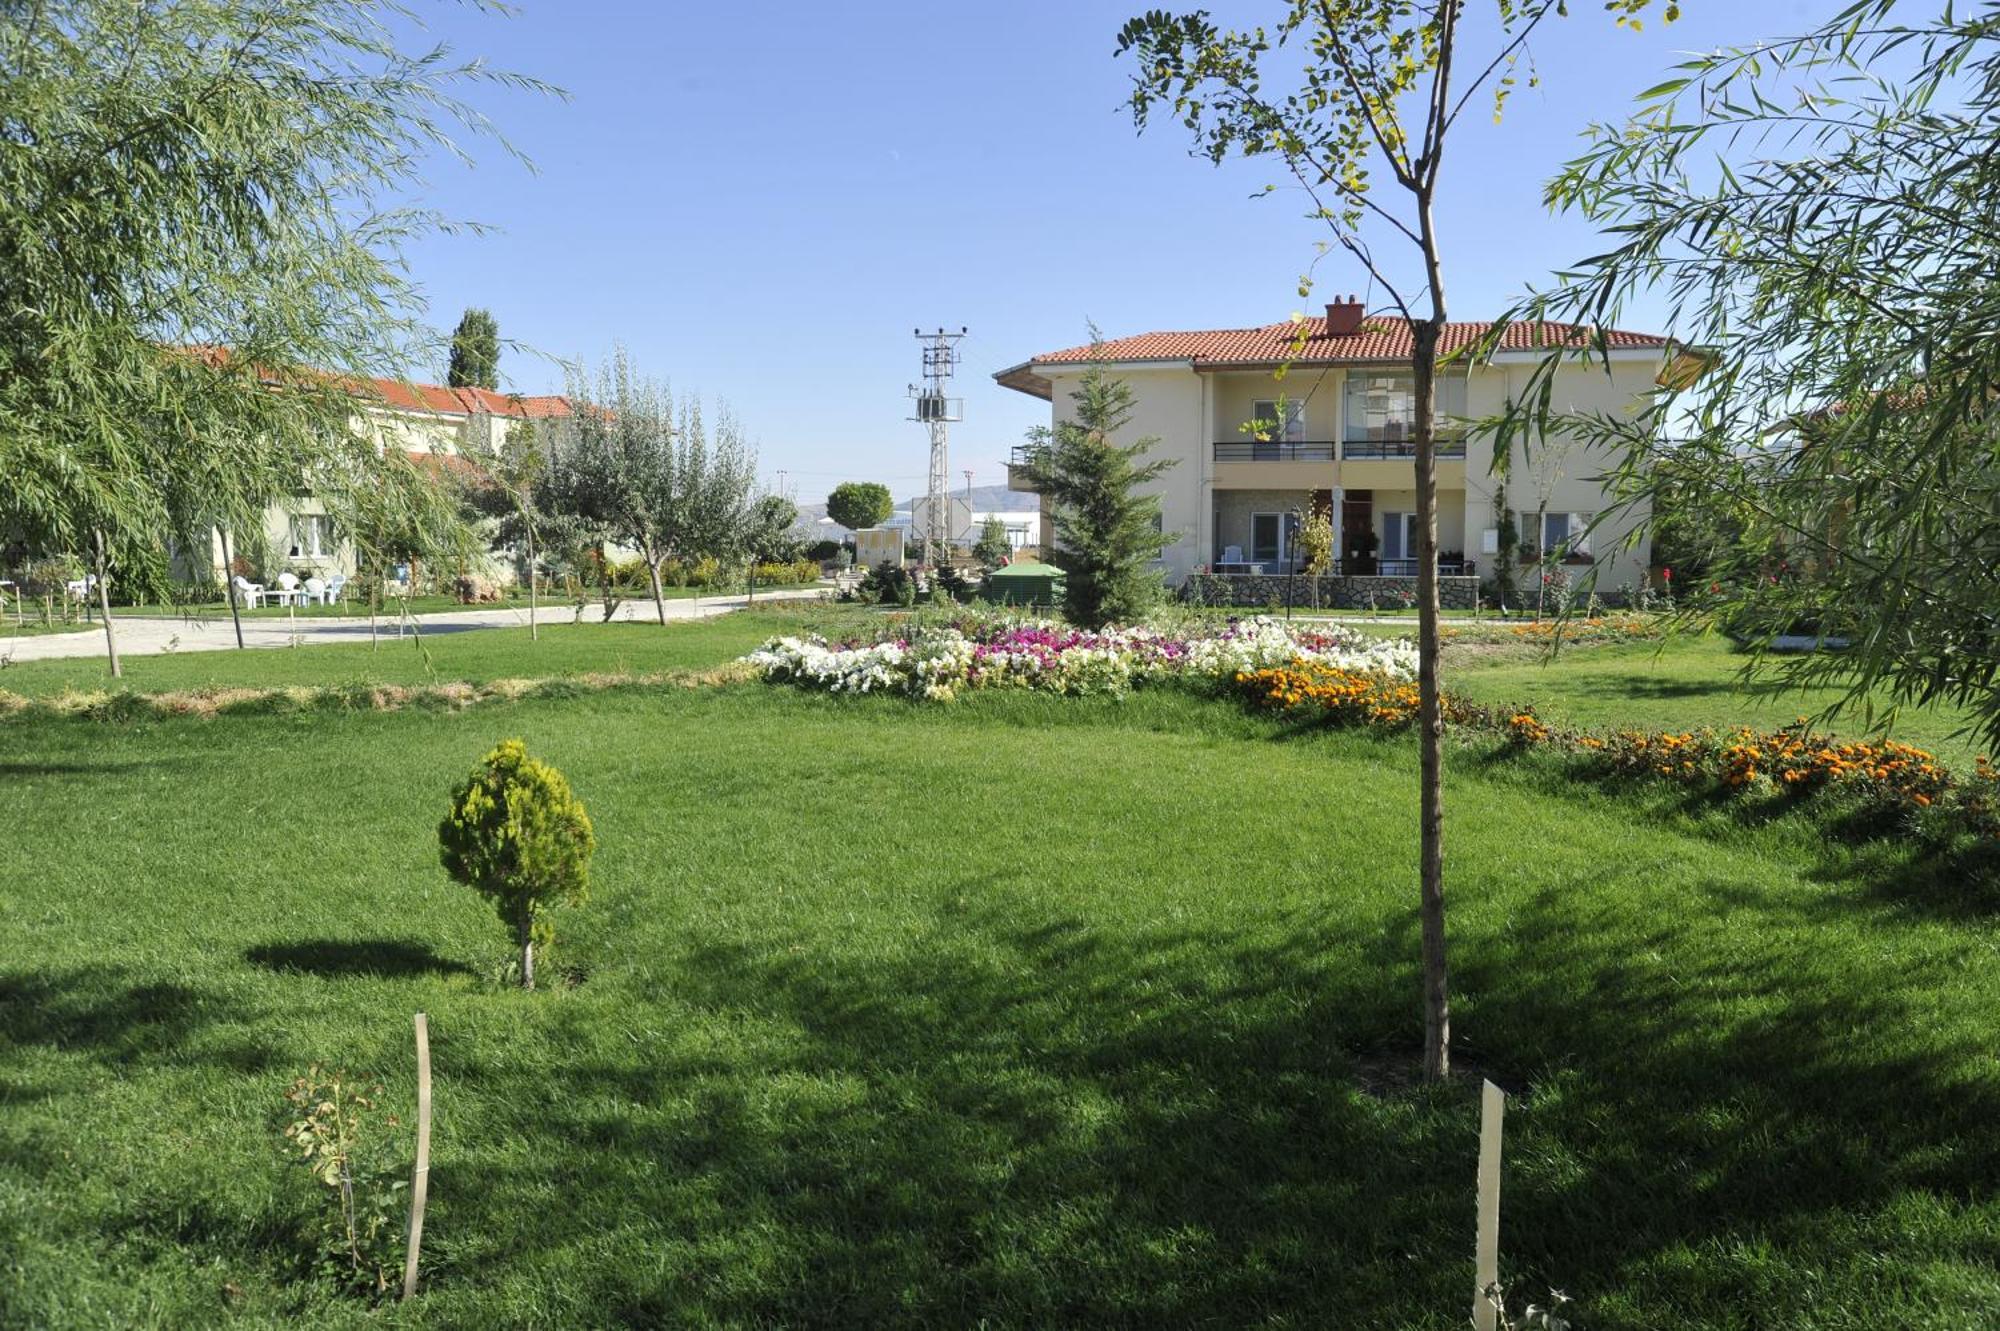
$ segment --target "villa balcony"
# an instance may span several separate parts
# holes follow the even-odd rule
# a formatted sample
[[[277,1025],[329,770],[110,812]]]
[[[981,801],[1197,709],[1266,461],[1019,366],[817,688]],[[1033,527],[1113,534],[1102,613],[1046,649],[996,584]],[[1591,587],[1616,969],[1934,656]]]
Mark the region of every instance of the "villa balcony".
[[[1404,438],[1347,440],[1342,447],[1342,458],[1349,460],[1413,460],[1415,456],[1415,442]],[[1466,454],[1465,440],[1440,438],[1436,441],[1435,456],[1441,460],[1463,460]]]
[[[1023,444],[1012,447],[1007,463],[1007,483],[1010,490],[1023,493],[1038,493],[1026,470],[1037,462],[1046,454],[1048,445],[1042,444]]]
[[[1296,441],[1236,441],[1217,441],[1213,446],[1213,461],[1219,464],[1254,462],[1261,463],[1294,462],[1333,462],[1337,446],[1331,441],[1316,442]]]

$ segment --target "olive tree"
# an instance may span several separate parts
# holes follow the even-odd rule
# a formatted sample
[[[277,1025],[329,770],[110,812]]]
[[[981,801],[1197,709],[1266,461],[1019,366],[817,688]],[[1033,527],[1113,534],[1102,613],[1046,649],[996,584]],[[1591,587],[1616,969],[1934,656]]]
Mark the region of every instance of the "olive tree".
[[[1277,158],[1309,202],[1309,212],[1384,294],[1408,340],[1413,386],[1419,633],[1420,871],[1425,1076],[1434,1080],[1448,1075],[1449,1013],[1443,884],[1442,706],[1437,568],[1436,384],[1447,311],[1444,255],[1435,208],[1455,125],[1478,102],[1499,114],[1536,29],[1565,10],[1563,0],[1491,0],[1481,50],[1461,34],[1469,0],[1282,0],[1273,29],[1224,30],[1204,12],[1152,11],[1123,25],[1117,48],[1132,64],[1131,111],[1142,130],[1163,112],[1193,134],[1197,152],[1218,164],[1233,155]],[[1650,0],[1607,0],[1619,23],[1635,23]]]

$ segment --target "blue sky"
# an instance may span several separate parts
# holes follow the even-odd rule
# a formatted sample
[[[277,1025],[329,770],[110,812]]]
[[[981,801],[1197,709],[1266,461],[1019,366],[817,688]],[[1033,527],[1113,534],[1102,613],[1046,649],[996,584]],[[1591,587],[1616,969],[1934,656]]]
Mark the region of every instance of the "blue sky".
[[[968,417],[952,436],[953,481],[1000,482],[1006,450],[1048,414],[1045,405],[992,384],[992,371],[1085,339],[1089,320],[1111,337],[1156,329],[1255,326],[1306,308],[1295,287],[1323,234],[1295,195],[1248,197],[1279,175],[1272,165],[1194,160],[1179,126],[1163,124],[1138,137],[1123,105],[1127,70],[1113,56],[1115,32],[1139,0],[964,0],[714,4],[525,0],[510,20],[449,3],[428,12],[432,38],[568,89],[570,102],[483,90],[474,99],[539,166],[532,174],[488,145],[473,169],[435,162],[425,202],[498,231],[427,238],[407,256],[442,328],[470,304],[492,308],[505,335],[559,356],[599,359],[621,340],[647,372],[731,404],[758,445],[764,473],[810,503],[841,479],[884,480],[901,497],[922,490],[927,444],[903,394],[919,368],[912,327],[969,326],[959,381]],[[1539,191],[1590,120],[1614,118],[1683,51],[1795,33],[1830,9],[1793,0],[1692,1],[1681,23],[1621,32],[1588,0],[1535,46],[1544,86],[1518,93],[1502,126],[1468,115],[1439,208],[1452,317],[1482,318],[1596,243],[1588,229],[1545,212]],[[561,387],[558,365],[513,351],[503,358],[503,386],[533,393]],[[1367,284],[1351,262],[1329,257],[1311,303]],[[1279,3],[1212,5],[1221,21],[1268,21]]]

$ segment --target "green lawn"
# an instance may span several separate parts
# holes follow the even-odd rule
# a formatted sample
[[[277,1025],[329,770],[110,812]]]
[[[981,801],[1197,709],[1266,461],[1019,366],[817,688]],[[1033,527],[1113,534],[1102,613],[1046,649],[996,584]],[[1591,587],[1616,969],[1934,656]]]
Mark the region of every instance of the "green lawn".
[[[101,656],[18,663],[0,670],[0,689],[32,697],[119,687],[149,693],[217,686],[275,686],[371,682],[399,684],[556,676],[589,672],[647,673],[718,664],[753,648],[771,634],[834,621],[850,612],[776,604],[769,608],[674,623],[545,624],[534,642],[525,628],[434,631],[398,640],[391,628],[377,645],[315,645],[292,648],[209,651],[126,657],[123,681],[112,681]]]
[[[407,712],[144,723],[19,722],[6,729],[6,837],[32,853],[0,855],[0,1251],[0,1322],[13,1325],[1331,1326],[1462,1327],[1471,1282],[1473,1097],[1400,1086],[1416,1044],[1414,751],[1409,740],[1295,733],[1226,705],[1157,693],[1119,702],[985,695],[947,709],[746,686]],[[2000,1299],[2000,1076],[1991,1041],[1999,989],[1988,890],[1894,847],[1840,850],[1792,820],[1748,828],[1715,813],[1559,784],[1543,768],[1464,748],[1450,762],[1457,1049],[1510,1090],[1503,1267],[1524,1291],[1570,1290],[1588,1328],[1986,1328]],[[279,1141],[283,1087],[314,1060],[382,1076],[396,1105],[411,1103],[409,1014],[431,1017],[438,1111],[422,1300],[370,1316],[308,1280],[300,1240],[317,1190]],[[486,907],[437,868],[434,831],[449,783],[506,734],[561,765],[591,809],[601,842],[592,903],[566,916],[545,968],[574,986],[525,997],[493,981],[507,945]],[[683,660],[756,632],[747,619],[677,628]]]
[[[1687,635],[1661,641],[1567,647],[1552,656],[1528,648],[1484,657],[1474,649],[1450,661],[1446,687],[1485,703],[1531,703],[1546,717],[1567,724],[1603,729],[1630,726],[1666,730],[1747,725],[1770,728],[1789,724],[1801,715],[1816,716],[1841,696],[1836,689],[1791,690],[1769,682],[1746,685],[1741,673],[1748,658],[1723,637]],[[1966,715],[1952,709],[1909,709],[1894,717],[1889,732],[1894,738],[1928,748],[1963,766],[1986,749],[1975,738],[1955,734],[1966,725]],[[1856,709],[1824,724],[1837,733],[1859,737],[1870,731],[1870,719]]]

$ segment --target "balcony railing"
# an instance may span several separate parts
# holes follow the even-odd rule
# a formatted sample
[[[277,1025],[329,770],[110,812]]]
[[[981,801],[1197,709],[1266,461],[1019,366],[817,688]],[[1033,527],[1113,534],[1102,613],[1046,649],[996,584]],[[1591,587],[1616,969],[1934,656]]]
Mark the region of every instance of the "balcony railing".
[[[1033,465],[1046,455],[1048,448],[1047,444],[1024,444],[1012,446],[1008,462],[1010,466],[1021,467]]]
[[[1416,450],[1414,440],[1363,439],[1345,441],[1342,447],[1342,457],[1347,460],[1414,459]],[[1442,459],[1463,459],[1466,452],[1465,440],[1438,438],[1435,447],[1435,456]]]
[[[1335,455],[1335,444],[1330,441],[1311,442],[1301,441],[1218,441],[1213,446],[1215,463],[1252,462],[1331,462]]]

